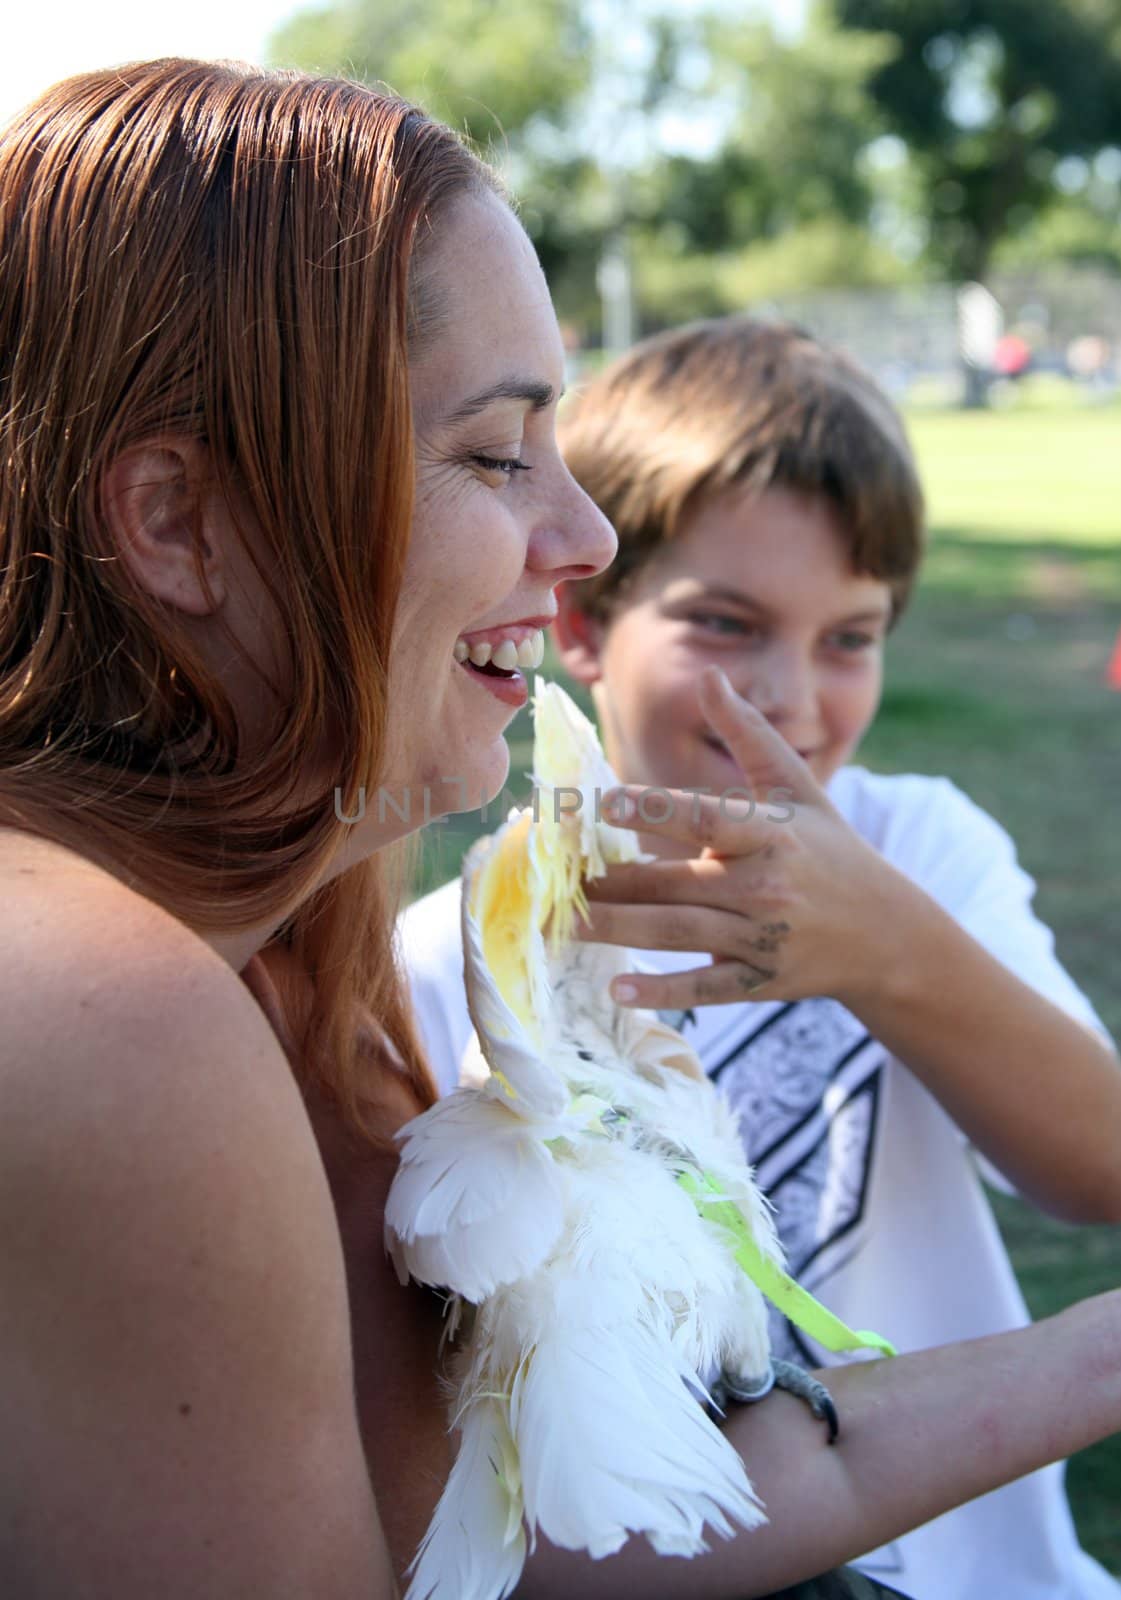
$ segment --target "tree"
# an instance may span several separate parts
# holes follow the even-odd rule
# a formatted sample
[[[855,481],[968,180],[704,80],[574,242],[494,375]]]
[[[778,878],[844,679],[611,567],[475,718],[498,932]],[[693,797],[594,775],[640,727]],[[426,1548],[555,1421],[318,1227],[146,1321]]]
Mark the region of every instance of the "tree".
[[[521,203],[521,215],[551,283],[560,312],[591,322],[595,316],[597,268],[605,236],[629,228],[655,145],[651,130],[660,109],[681,93],[679,60],[697,24],[652,0],[514,0],[500,8],[488,0],[337,0],[320,9],[301,12],[270,39],[269,58],[276,64],[343,73],[368,82],[382,82],[468,135],[503,172]]]
[[[635,217],[641,240],[638,275],[644,312],[657,322],[738,309],[755,300],[833,282],[856,283],[898,281],[908,270],[870,225],[881,195],[878,180],[864,156],[884,122],[863,88],[871,71],[886,59],[892,47],[880,39],[839,32],[823,9],[815,8],[798,38],[783,38],[765,21],[718,11],[706,19],[701,37],[709,68],[697,100],[709,118],[721,118],[720,139],[712,153],[702,157],[681,153],[664,155],[635,196]]]
[[[1062,197],[1055,180],[1061,162],[1092,157],[1105,146],[1121,144],[1121,9],[1116,0],[835,0],[836,16],[844,28],[889,40],[893,51],[870,75],[868,92],[911,153],[929,225],[929,260],[958,280],[984,280],[999,241],[1022,228]]]
[[[480,146],[516,149],[564,124],[574,102],[587,89],[590,73],[590,35],[579,0],[530,0],[498,8],[488,0],[342,0],[319,9],[300,12],[269,39],[269,59],[275,64],[346,74],[370,83],[382,82],[461,131]]]
[[[865,88],[870,76],[891,56],[893,45],[883,39],[838,31],[826,6],[814,5],[796,39],[781,39],[767,23],[713,18],[707,43],[713,63],[713,94],[725,97],[737,107],[721,158],[730,179],[729,194],[742,205],[746,187],[752,198],[750,211],[740,211],[740,223],[747,230],[728,242],[749,242],[829,217],[856,224],[867,222],[874,196],[861,156],[883,128],[883,120]]]

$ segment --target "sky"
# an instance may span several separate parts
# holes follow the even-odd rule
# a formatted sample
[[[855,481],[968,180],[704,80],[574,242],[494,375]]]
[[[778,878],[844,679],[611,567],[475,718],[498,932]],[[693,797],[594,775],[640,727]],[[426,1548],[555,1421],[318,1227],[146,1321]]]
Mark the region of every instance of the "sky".
[[[146,0],[41,0],[38,5],[25,0],[0,0],[0,122],[51,84],[74,73],[131,60],[176,55],[261,61],[268,33],[305,4],[307,0],[187,0],[174,6]]]
[[[130,60],[172,55],[261,61],[267,36],[297,10],[304,9],[309,0],[187,0],[171,5],[152,0],[59,0],[0,0],[0,123],[50,84],[74,73]],[[782,27],[795,27],[805,11],[805,0],[763,0],[763,6]],[[690,9],[690,0],[681,0],[682,10]]]

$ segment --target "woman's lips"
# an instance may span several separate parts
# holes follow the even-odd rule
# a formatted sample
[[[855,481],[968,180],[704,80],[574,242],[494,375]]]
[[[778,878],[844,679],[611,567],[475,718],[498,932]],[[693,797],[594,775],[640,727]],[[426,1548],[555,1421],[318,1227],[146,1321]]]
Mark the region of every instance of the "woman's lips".
[[[517,710],[527,703],[529,694],[528,685],[522,671],[516,668],[507,672],[490,671],[475,666],[469,661],[456,664],[457,669],[465,672],[478,684],[489,691],[493,697],[505,705]]]

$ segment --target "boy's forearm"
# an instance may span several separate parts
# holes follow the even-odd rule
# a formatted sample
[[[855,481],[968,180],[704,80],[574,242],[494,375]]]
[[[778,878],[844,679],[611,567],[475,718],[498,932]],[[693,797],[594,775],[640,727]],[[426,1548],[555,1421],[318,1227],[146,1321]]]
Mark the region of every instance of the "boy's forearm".
[[[915,885],[892,883],[891,918],[885,917],[885,946],[852,994],[840,996],[879,1040],[925,1084],[978,1148],[1038,1205],[1071,1222],[1121,1221],[1121,1065],[1106,1041],[1026,986]]]
[[[727,1542],[714,1538],[711,1553],[690,1561],[655,1557],[643,1541],[632,1540],[618,1556],[599,1562],[540,1545],[517,1594],[524,1600],[544,1600],[579,1593],[582,1600],[604,1600],[637,1592],[651,1600],[748,1600],[828,1571],[977,1496],[1121,1430],[1121,1291],[1085,1302],[1032,1328],[916,1354],[822,1373],[839,1408],[842,1435],[832,1448],[802,1401],[776,1391],[759,1405],[736,1408],[726,1426],[767,1509],[769,1524]]]

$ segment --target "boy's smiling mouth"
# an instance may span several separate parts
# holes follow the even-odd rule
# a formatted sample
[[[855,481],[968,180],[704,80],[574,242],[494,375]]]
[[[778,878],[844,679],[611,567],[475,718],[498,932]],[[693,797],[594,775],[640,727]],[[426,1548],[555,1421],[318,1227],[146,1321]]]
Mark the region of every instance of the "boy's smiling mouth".
[[[717,736],[709,731],[705,731],[701,735],[702,743],[712,751],[726,760],[741,779],[745,776],[739,763],[724,742]]]
[[[722,740],[710,731],[705,730],[701,735],[702,742],[715,752],[723,756],[736,767],[737,771],[743,772],[733,754]],[[808,765],[812,765],[817,754],[815,750],[793,747],[795,751]]]

